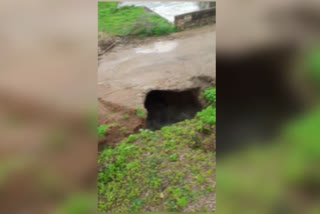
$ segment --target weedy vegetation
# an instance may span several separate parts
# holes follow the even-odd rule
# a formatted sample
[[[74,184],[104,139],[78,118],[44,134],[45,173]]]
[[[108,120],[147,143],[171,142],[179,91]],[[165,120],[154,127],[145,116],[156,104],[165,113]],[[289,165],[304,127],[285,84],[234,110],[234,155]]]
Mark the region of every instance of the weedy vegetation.
[[[214,87],[212,88],[210,88],[204,91],[204,95],[206,99],[209,103],[213,105],[214,104],[216,103],[216,88]]]
[[[153,131],[141,129],[138,134],[131,135],[120,143],[114,148],[108,148],[101,152],[98,159],[99,169],[98,179],[99,211],[104,212],[141,212],[153,210],[158,211],[183,211],[193,207],[201,200],[205,200],[215,194],[214,178],[215,174],[215,152],[214,148],[215,137],[214,130],[216,121],[215,118],[215,98],[213,101],[209,95],[208,100],[210,106],[198,113],[194,119],[188,120],[169,126],[164,127],[158,131]],[[210,207],[201,207],[199,208],[194,208],[194,211],[210,211]],[[140,117],[146,117],[139,109],[136,109],[136,115]],[[203,93],[209,94],[208,90],[212,91],[212,87]],[[106,127],[101,128],[105,134]]]
[[[117,2],[98,2],[98,27],[100,32],[105,32],[112,36],[128,36],[128,35],[141,37],[154,36],[166,35],[171,33],[177,31],[175,26],[171,25],[167,20],[155,14],[151,14],[141,7],[131,6],[118,7],[119,3]]]
[[[107,125],[102,125],[98,127],[98,137],[102,137],[106,135],[107,131],[111,128],[116,127],[114,126],[118,126],[118,124],[114,123]]]
[[[146,119],[147,118],[147,114],[146,114],[145,110],[138,108],[136,110],[136,116],[140,117],[141,118]]]

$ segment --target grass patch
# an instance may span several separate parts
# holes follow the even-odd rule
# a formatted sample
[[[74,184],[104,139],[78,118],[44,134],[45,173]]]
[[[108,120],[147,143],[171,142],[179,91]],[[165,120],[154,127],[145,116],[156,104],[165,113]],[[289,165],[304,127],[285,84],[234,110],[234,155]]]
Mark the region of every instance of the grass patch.
[[[199,123],[197,124],[202,125],[208,124],[211,125],[215,125],[216,123],[216,109],[214,107],[210,106],[208,107],[204,110],[201,112],[197,113],[197,117],[201,118],[200,119]]]
[[[141,118],[146,119],[147,118],[145,110],[138,108],[136,110],[136,116],[140,117]]]
[[[307,70],[308,71],[310,76],[312,77],[315,82],[315,83],[320,84],[320,45],[318,45],[311,49],[306,55],[304,61],[304,66]]]
[[[179,157],[179,155],[175,153],[176,154],[174,154],[170,156],[169,157],[169,161],[172,162],[177,161]]]
[[[102,125],[98,127],[98,137],[101,137],[105,136],[107,129],[108,129],[107,125]]]
[[[220,212],[229,213],[236,209],[242,211],[239,213],[272,213],[275,209],[275,204],[279,202],[286,205],[286,209],[298,213],[319,213],[319,204],[317,200],[309,200],[311,198],[319,196],[320,174],[318,169],[320,157],[320,139],[319,135],[320,111],[319,105],[311,112],[301,115],[290,123],[274,142],[260,146],[252,147],[240,152],[235,152],[227,157],[219,163],[219,172],[217,178],[217,183],[219,183],[219,190],[223,199],[219,202]],[[298,195],[300,198],[296,201],[293,195]],[[303,203],[309,199],[307,208]],[[252,207],[252,201],[255,201],[256,206]],[[238,200],[233,196],[239,195]],[[241,185],[238,184],[241,180]],[[246,198],[246,200],[241,199]]]
[[[114,35],[121,36],[134,35],[142,37],[151,36],[166,35],[176,31],[176,28],[170,24],[167,20],[157,15],[148,13],[142,7],[128,6],[118,8],[118,2],[98,2],[98,30],[102,32],[106,32],[113,37]]]
[[[206,99],[210,104],[215,105],[216,103],[216,88],[214,87],[212,88],[210,88],[204,91],[204,95]]]
[[[102,137],[106,135],[107,131],[111,128],[116,127],[114,126],[118,126],[118,124],[114,123],[107,125],[102,125],[98,127],[98,137]]]
[[[198,114],[194,119],[181,122],[171,126],[164,127],[160,130],[155,132],[148,130],[140,130],[140,133],[130,136],[119,144],[114,148],[108,148],[99,155],[98,163],[100,167],[98,176],[99,212],[142,212],[147,211],[151,207],[160,211],[172,212],[185,210],[190,205],[198,204],[198,199],[202,198],[213,197],[215,189],[213,185],[215,170],[213,166],[215,159],[215,152],[206,150],[204,143],[213,143],[214,136],[213,131],[215,122],[215,109],[211,106]],[[207,209],[206,207],[198,207],[196,211],[200,212]],[[197,141],[198,147],[193,147]]]
[[[94,213],[95,211],[95,206],[94,206],[96,199],[95,200],[95,195],[90,193],[78,193],[68,197],[58,208],[56,214],[77,214]]]

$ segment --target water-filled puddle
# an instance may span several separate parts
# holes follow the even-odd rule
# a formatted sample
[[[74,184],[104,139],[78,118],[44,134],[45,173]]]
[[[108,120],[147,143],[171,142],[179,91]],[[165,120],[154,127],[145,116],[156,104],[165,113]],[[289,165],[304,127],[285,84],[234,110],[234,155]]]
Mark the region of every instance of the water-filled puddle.
[[[155,42],[153,45],[141,47],[142,48],[137,48],[135,49],[136,53],[142,54],[157,53],[164,53],[169,52],[175,49],[177,46],[178,45],[177,42],[170,41],[168,42]]]

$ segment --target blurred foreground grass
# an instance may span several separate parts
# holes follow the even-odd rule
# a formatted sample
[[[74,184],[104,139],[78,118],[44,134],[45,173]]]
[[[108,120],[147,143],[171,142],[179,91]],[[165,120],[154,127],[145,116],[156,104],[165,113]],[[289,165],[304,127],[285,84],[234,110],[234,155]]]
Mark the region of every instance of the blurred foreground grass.
[[[217,173],[218,193],[218,211],[224,213],[257,213],[278,213],[282,210],[290,210],[290,213],[313,213],[313,210],[319,208],[320,173],[319,169],[320,157],[320,138],[319,134],[320,114],[320,106],[313,111],[288,125],[287,129],[281,137],[270,145],[253,147],[244,152],[235,153],[231,156],[225,159],[219,160]]]
[[[320,169],[320,112],[319,97],[314,97],[314,103],[317,103],[312,108],[288,122],[281,135],[268,144],[251,146],[244,151],[237,151],[228,156],[218,159],[217,182],[217,196],[218,212],[223,214],[228,213],[291,213],[289,214],[300,213],[313,214],[320,213]],[[303,75],[311,79],[314,86],[320,86],[320,48],[312,48],[307,54],[303,56]]]

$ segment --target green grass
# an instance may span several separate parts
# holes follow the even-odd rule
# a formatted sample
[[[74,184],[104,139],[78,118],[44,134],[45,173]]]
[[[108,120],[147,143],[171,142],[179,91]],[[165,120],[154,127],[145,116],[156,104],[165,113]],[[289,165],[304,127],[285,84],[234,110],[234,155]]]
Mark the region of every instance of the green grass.
[[[118,126],[118,124],[114,123],[107,125],[102,125],[98,127],[98,137],[102,137],[106,135],[107,131],[111,128],[116,127],[114,126]]]
[[[320,84],[320,45],[314,47],[305,55],[304,64],[304,65],[308,72],[311,77],[316,82],[314,83]]]
[[[146,113],[145,110],[138,108],[136,108],[136,116],[140,117],[141,118],[146,119],[147,115],[146,117]]]
[[[106,125],[102,125],[98,127],[98,137],[102,137],[105,136],[106,132],[108,128]]]
[[[205,110],[193,119],[184,121],[175,125],[164,127],[160,130],[155,132],[148,130],[140,130],[139,134],[129,136],[129,137],[114,148],[109,148],[103,151],[99,156],[98,163],[100,167],[98,178],[99,202],[99,211],[104,212],[142,212],[151,207],[155,208],[161,211],[182,211],[192,204],[196,204],[198,199],[212,196],[214,189],[212,184],[214,172],[213,164],[215,160],[215,153],[207,151],[202,143],[206,142],[213,143],[214,136],[213,131],[214,126],[211,121],[206,118],[211,110],[210,106],[209,111]],[[199,139],[200,145],[194,148],[195,139]],[[206,128],[199,129],[199,126]],[[202,207],[199,211],[206,208]]]
[[[78,193],[68,197],[58,208],[55,214],[82,214],[93,213],[95,212],[95,208],[94,203],[95,205],[96,200],[94,195],[90,193]]]
[[[98,25],[99,31],[106,32],[110,35],[125,36],[130,35],[134,35],[142,37],[158,35],[166,35],[176,31],[175,27],[170,25],[167,20],[154,14],[150,14],[140,7],[130,6],[122,7],[118,8],[118,2],[98,2]]]
[[[211,125],[215,125],[216,123],[216,109],[214,107],[210,106],[208,107],[204,110],[198,113],[197,112],[197,117],[201,118],[200,119],[199,123],[200,127],[206,124]]]
[[[173,125],[164,127],[160,131],[141,130],[138,134],[132,135],[118,144],[115,148],[108,148],[99,154],[98,163],[99,167],[98,180],[98,189],[99,203],[98,207],[100,212],[141,212],[148,211],[151,207],[157,211],[174,212],[178,211],[182,212],[190,206],[196,205],[200,199],[204,200],[209,197],[213,197],[215,191],[214,182],[215,170],[214,166],[215,158],[215,152],[207,146],[214,143],[215,135],[213,132],[216,122],[216,111],[213,104],[215,104],[215,88],[214,91],[214,99],[212,99],[213,88],[208,89],[210,96],[204,96],[210,105],[205,109],[197,114],[195,118],[191,120],[187,120]],[[142,109],[136,109],[136,116],[145,118],[146,114]],[[198,207],[195,211],[201,212],[208,211],[207,207]]]
[[[249,148],[241,152],[235,152],[228,157],[219,161],[219,172],[217,175],[217,183],[219,183],[219,197],[224,199],[219,201],[220,212],[227,213],[231,213],[235,209],[239,210],[239,213],[272,213],[279,201],[288,209],[290,213],[319,213],[319,204],[317,200],[309,200],[316,195],[319,196],[320,178],[319,166],[320,154],[320,139],[319,134],[320,114],[320,105],[312,111],[302,115],[290,122],[277,139],[263,146],[257,146]],[[304,206],[304,201],[308,201],[308,207]],[[299,200],[296,200],[292,195],[299,196]],[[252,201],[256,203],[252,208]]]
[[[179,157],[179,155],[175,153],[176,154],[171,154],[173,155],[169,156],[169,161],[172,162],[177,161]]]
[[[212,88],[210,88],[204,91],[204,95],[207,101],[211,104],[215,104],[216,102],[216,88],[214,87]]]

